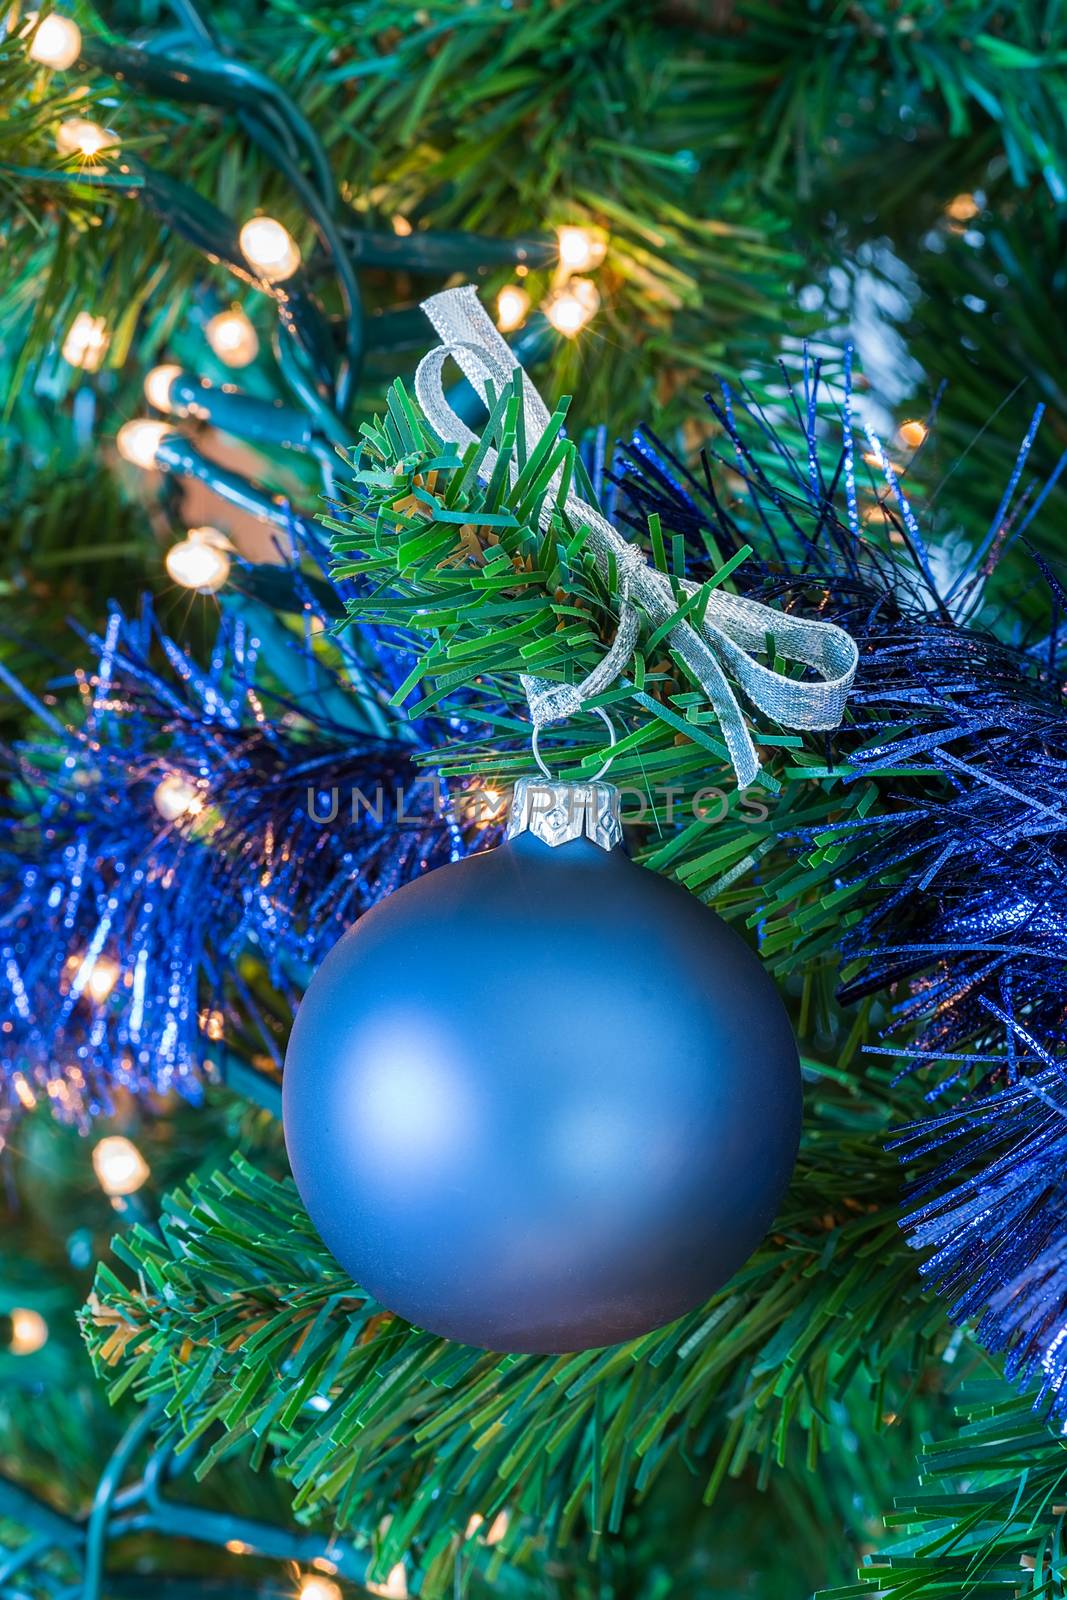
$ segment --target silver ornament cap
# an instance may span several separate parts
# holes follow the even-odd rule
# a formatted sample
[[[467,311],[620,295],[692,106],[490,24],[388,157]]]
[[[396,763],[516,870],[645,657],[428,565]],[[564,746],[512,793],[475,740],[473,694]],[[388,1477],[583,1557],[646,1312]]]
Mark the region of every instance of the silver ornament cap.
[[[532,777],[519,779],[515,785],[506,832],[507,840],[528,832],[550,846],[555,847],[585,837],[607,852],[623,843],[619,789],[615,785],[599,781],[569,782]]]

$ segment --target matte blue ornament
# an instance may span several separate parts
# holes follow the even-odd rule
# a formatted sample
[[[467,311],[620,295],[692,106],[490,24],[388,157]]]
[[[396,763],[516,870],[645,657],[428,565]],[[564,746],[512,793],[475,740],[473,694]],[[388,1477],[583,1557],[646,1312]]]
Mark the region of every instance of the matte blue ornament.
[[[362,917],[330,952],[300,1005],[284,1068],[284,1124],[293,1173],[312,1220],[340,1264],[382,1304],[423,1329],[502,1353],[573,1351],[627,1340],[681,1316],[726,1282],[762,1240],[790,1178],[800,1133],[801,1089],[796,1047],[782,1000],[755,955],[722,920],[677,885],[632,863],[621,847],[617,791],[609,785],[526,782],[518,784],[506,844],[434,871],[403,887]]]

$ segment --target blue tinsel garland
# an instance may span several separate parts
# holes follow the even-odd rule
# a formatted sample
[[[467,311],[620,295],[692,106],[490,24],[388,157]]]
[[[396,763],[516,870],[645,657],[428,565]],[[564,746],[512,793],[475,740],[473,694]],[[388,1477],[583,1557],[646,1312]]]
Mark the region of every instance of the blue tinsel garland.
[[[463,837],[433,780],[413,765],[422,739],[385,738],[359,725],[360,698],[345,687],[362,670],[341,645],[339,671],[326,671],[301,635],[284,632],[266,671],[256,627],[224,614],[207,665],[200,665],[161,629],[147,603],[136,619],[113,610],[102,638],[91,638],[98,664],[78,681],[84,713],[78,723],[61,721],[45,704],[30,702],[44,726],[44,738],[7,755],[14,803],[0,823],[0,880],[9,887],[0,928],[0,1030],[4,1039],[0,1092],[0,1129],[43,1095],[60,1115],[81,1124],[111,1107],[115,1088],[200,1095],[206,1057],[219,1056],[218,1040],[240,1030],[245,1053],[280,1069],[285,1037],[251,990],[240,957],[252,949],[287,1010],[326,951],[359,912],[414,875],[463,851]],[[160,780],[177,774],[197,790],[193,809],[168,823],[153,800]],[[307,581],[291,570],[297,601]]]
[[[851,630],[862,648],[851,724],[834,739],[834,751],[858,778],[885,772],[882,809],[849,824],[849,882],[863,882],[865,911],[842,935],[843,1003],[888,991],[890,1023],[874,1052],[899,1059],[901,1076],[925,1069],[931,1102],[954,1093],[954,1109],[899,1130],[892,1145],[921,1172],[902,1223],[913,1246],[927,1253],[920,1269],[950,1300],[954,1319],[978,1319],[978,1336],[992,1349],[1006,1351],[1009,1373],[1041,1383],[1037,1403],[1067,1417],[1067,1139],[1067,702],[1059,662],[1059,616],[1065,597],[1043,558],[1031,550],[1026,581],[1045,578],[1051,598],[1048,628],[1030,642],[1005,642],[967,621],[1004,550],[1024,534],[1067,463],[1062,457],[1048,483],[1020,491],[1024,466],[1042,411],[1036,412],[986,538],[944,577],[878,439],[867,436],[885,485],[871,485],[906,560],[897,561],[860,533],[847,365],[841,447],[827,464],[826,430],[817,420],[818,369],[805,361],[803,396],[788,391],[803,443],[792,449],[754,403],[709,400],[772,556],[738,568],[738,585],[785,605],[800,597]],[[627,449],[620,484],[635,529],[656,511],[667,529],[729,557],[745,543],[744,532],[719,497],[709,470],[701,482],[652,436],[638,435]]]

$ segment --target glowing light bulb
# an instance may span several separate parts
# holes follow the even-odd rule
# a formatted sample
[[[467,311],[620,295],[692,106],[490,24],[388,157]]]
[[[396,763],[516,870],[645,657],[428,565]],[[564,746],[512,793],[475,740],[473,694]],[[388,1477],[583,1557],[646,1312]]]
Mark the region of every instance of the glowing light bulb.
[[[281,282],[291,277],[300,265],[301,258],[298,245],[282,223],[268,216],[250,218],[242,227],[239,236],[240,248],[249,264],[261,279],[269,283]]]
[[[42,1348],[48,1339],[49,1333],[48,1326],[43,1316],[32,1308],[16,1307],[10,1312],[11,1330],[9,1349],[13,1355],[29,1355]]]
[[[165,556],[166,570],[173,581],[184,587],[204,593],[214,592],[225,583],[230,571],[231,562],[221,534],[215,528],[191,528],[186,539],[172,546]]]
[[[236,307],[211,317],[205,326],[205,334],[212,350],[224,364],[233,367],[243,367],[254,361],[258,353],[259,341],[253,324],[242,309]]]
[[[397,214],[392,219],[392,225],[395,235],[399,237],[406,237],[411,235],[413,231],[412,225],[404,216]]]
[[[95,1174],[102,1189],[110,1197],[131,1195],[140,1189],[150,1175],[150,1168],[134,1143],[123,1135],[103,1137],[92,1149],[92,1162]]]
[[[98,370],[108,347],[109,335],[105,319],[83,311],[76,315],[62,345],[62,356],[72,366],[89,371]]]
[[[557,236],[560,265],[569,273],[587,271],[599,265],[604,259],[606,252],[606,242],[583,227],[572,225],[564,225],[557,230]]]
[[[497,1514],[484,1537],[486,1545],[495,1546],[505,1537],[510,1521],[510,1517],[507,1510],[502,1510]]]
[[[496,304],[497,315],[496,319],[498,328],[505,333],[516,329],[522,325],[528,314],[531,302],[528,292],[517,285],[505,285],[499,293]]]
[[[171,388],[176,378],[181,376],[183,368],[173,363],[159,365],[150,370],[144,381],[144,393],[148,402],[159,410],[167,411],[171,410]]]
[[[114,150],[120,144],[117,136],[92,120],[76,117],[66,119],[59,124],[56,135],[56,147],[59,154],[66,156],[79,156],[90,159],[108,149]]]
[[[95,1004],[102,1004],[110,995],[121,975],[121,969],[118,963],[111,957],[101,954],[96,957],[88,974],[82,990]],[[66,965],[68,977],[73,981],[87,958],[73,953],[68,959]]]
[[[366,1582],[365,1587],[369,1593],[380,1597],[384,1600],[408,1600],[409,1592],[403,1562],[396,1564],[389,1573],[385,1583]],[[318,1600],[317,1596],[312,1600]]]
[[[153,794],[153,802],[158,813],[167,822],[174,822],[192,810],[200,808],[200,795],[198,787],[182,773],[172,772],[163,777],[157,785]]]
[[[29,43],[28,54],[30,59],[53,70],[63,70],[74,64],[81,52],[81,32],[77,24],[72,19],[57,13],[51,13],[40,21]],[[38,19],[38,12],[27,13],[23,33],[32,31]]]
[[[900,440],[909,448],[916,449],[924,443],[928,435],[928,429],[923,422],[916,420],[909,420],[901,424],[898,431]]]
[[[574,278],[547,301],[544,308],[546,317],[554,328],[566,337],[574,337],[591,321],[600,304],[600,296],[590,279]]]
[[[173,429],[170,424],[147,418],[141,418],[127,422],[120,428],[116,437],[116,445],[123,458],[132,464],[148,470],[154,467],[160,443]]]
[[[945,208],[947,217],[955,221],[964,222],[972,220],[978,213],[980,208],[975,196],[970,193],[962,193],[955,196]]]
[[[220,1042],[224,1036],[225,1020],[223,1013],[216,1009],[203,1008],[198,1014],[198,1026],[211,1042]]]
[[[342,1592],[338,1584],[326,1577],[314,1574],[307,1574],[302,1579],[299,1592],[300,1600],[342,1600]]]

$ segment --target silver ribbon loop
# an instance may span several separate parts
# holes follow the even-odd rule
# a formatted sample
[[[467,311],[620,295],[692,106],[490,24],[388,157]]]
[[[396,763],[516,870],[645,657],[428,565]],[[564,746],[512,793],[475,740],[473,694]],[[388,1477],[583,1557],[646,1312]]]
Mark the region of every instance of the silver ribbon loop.
[[[761,764],[726,668],[758,710],[787,728],[816,731],[840,725],[858,664],[858,648],[849,634],[832,623],[790,616],[761,603],[723,591],[710,591],[700,621],[678,620],[667,635],[671,648],[705,692],[721,726],[740,786],[752,783]],[[442,341],[421,360],[415,378],[416,397],[429,423],[443,441],[464,449],[478,438],[454,411],[443,392],[443,368],[451,356],[484,402],[490,381],[497,397],[521,373],[526,445],[532,452],[551,421],[548,409],[481,304],[472,286],[435,294],[421,305]],[[596,507],[569,490],[561,507],[576,525],[585,528],[598,565],[605,573],[612,559],[620,576],[621,607],[616,637],[607,655],[579,686],[566,686],[535,678],[523,678],[536,729],[567,716],[616,681],[630,660],[640,628],[635,601],[656,627],[669,620],[679,608],[670,577],[649,566],[640,549],[621,536]],[[820,674],[819,682],[792,678],[759,663],[751,653],[766,650],[769,638],[780,659],[801,663]],[[558,500],[561,471],[541,504],[540,525],[547,526]],[[488,450],[481,467],[487,477],[493,472],[498,453]],[[686,596],[700,592],[701,584],[685,579],[678,587]]]

